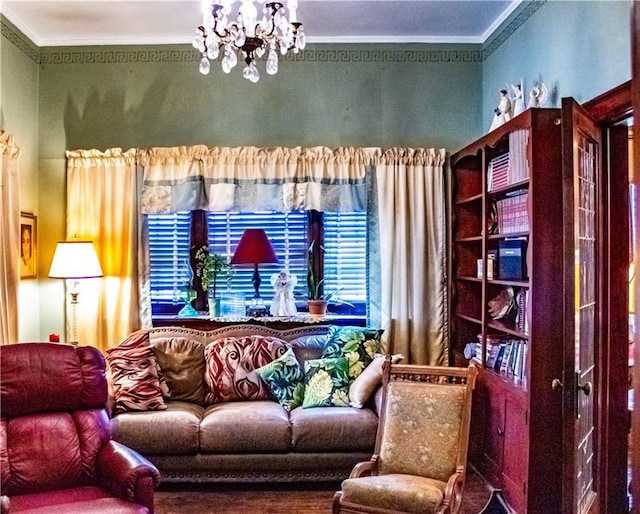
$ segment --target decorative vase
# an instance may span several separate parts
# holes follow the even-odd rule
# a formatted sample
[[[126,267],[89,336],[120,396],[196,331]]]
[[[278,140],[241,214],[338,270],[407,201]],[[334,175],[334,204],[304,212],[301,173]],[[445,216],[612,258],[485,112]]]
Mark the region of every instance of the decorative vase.
[[[214,297],[210,296],[208,297],[209,315],[209,319],[213,319],[221,316],[221,299],[218,297]]]
[[[323,300],[308,300],[308,311],[311,316],[322,316],[326,315],[327,305],[327,301]]]

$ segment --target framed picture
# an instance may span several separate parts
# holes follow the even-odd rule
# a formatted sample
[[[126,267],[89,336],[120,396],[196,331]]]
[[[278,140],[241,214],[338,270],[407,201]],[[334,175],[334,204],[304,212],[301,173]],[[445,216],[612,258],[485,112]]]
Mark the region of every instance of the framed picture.
[[[37,217],[33,214],[21,212],[20,217],[20,279],[37,278]]]

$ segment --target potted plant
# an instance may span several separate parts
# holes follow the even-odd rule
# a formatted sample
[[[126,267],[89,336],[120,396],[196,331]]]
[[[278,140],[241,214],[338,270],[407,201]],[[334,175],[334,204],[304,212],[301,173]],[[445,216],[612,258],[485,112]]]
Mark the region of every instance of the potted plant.
[[[335,290],[328,293],[324,293],[324,279],[319,279],[319,263],[317,262],[318,256],[325,250],[319,246],[319,252],[315,250],[315,239],[310,245],[308,250],[307,271],[307,293],[296,293],[297,295],[304,296],[307,300],[309,314],[322,316],[326,314],[327,306],[329,302],[343,304],[353,306],[349,302],[339,299],[337,296],[341,289]]]
[[[226,258],[219,254],[211,252],[208,247],[204,246],[197,250],[195,257],[196,263],[196,275],[200,278],[203,290],[207,292],[209,308],[209,314],[211,318],[219,316],[220,311],[220,299],[217,295],[217,282],[218,278],[227,280],[230,278],[232,267]]]

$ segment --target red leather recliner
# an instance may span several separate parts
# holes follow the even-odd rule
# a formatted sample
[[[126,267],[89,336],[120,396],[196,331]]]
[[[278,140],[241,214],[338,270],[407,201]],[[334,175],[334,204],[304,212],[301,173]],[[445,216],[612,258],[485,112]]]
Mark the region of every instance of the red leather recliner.
[[[154,512],[153,500],[154,488],[159,484],[160,474],[153,464],[136,452],[110,439],[110,422],[105,406],[107,399],[107,384],[104,358],[96,348],[85,346],[78,347],[46,343],[22,343],[0,347],[0,484],[2,512],[65,513],[83,513],[138,514]]]

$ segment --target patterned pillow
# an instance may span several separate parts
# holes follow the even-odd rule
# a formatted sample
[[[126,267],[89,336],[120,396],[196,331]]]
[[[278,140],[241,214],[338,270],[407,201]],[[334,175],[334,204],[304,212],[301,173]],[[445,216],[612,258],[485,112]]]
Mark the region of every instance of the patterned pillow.
[[[149,341],[148,331],[142,330],[133,333],[116,347],[111,348],[106,351],[113,383],[115,404],[114,410],[115,414],[128,411],[163,410],[167,408],[162,396],[170,397],[170,393],[167,384],[161,377],[161,372],[154,353]]]
[[[349,360],[345,357],[337,357],[312,360],[305,362],[305,390],[302,408],[332,406],[349,406],[349,400],[348,396],[349,386]]]
[[[271,399],[270,391],[264,382],[260,378],[255,370],[271,362],[285,353],[288,347],[286,342],[275,337],[254,335],[241,337],[228,337],[214,341],[205,347],[205,380],[210,391],[207,395],[206,404],[213,404],[227,401],[246,400],[262,400]]]
[[[293,348],[289,348],[284,354],[277,359],[257,369],[256,372],[267,385],[275,399],[282,405],[285,410],[290,411],[303,404],[305,386],[304,379],[304,374],[296,357]]]
[[[322,357],[327,358],[346,357],[349,361],[349,376],[352,381],[359,376],[362,372],[372,361],[376,353],[380,352],[380,340],[383,330],[348,326],[332,326],[329,332],[328,341],[323,353]]]

